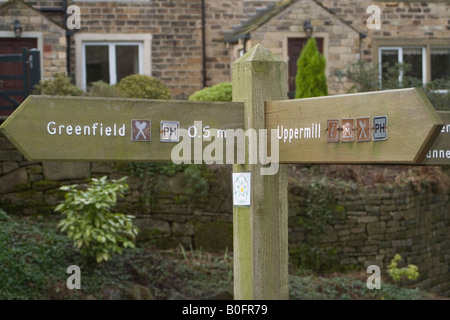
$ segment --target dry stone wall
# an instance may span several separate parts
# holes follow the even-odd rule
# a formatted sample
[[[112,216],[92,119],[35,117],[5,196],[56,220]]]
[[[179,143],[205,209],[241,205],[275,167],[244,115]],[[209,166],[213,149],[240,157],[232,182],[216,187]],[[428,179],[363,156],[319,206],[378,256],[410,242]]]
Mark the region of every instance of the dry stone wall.
[[[383,186],[336,192],[333,196],[335,210],[325,226],[326,232],[320,236],[317,245],[323,252],[332,252],[331,257],[335,266],[364,267],[373,264],[379,265],[385,278],[389,261],[398,253],[409,263],[419,265],[420,278],[413,285],[447,296],[450,292],[449,266],[450,248],[450,216],[449,195],[436,193],[426,189],[417,191],[408,185],[400,187],[387,187]],[[186,248],[201,248],[206,251],[232,249],[232,223],[231,166],[213,166],[208,169],[210,184],[207,198],[186,197],[186,181],[181,173],[163,181],[162,188],[150,199],[146,199],[142,186],[142,179],[129,176],[130,190],[119,204],[117,209],[136,216],[135,224],[141,229],[139,241],[151,241],[160,247],[171,248],[182,245]],[[0,135],[0,208],[13,215],[53,215],[53,209],[65,196],[58,188],[62,185],[87,182],[90,177],[107,175],[113,179],[123,176],[115,163],[27,162],[5,137]],[[289,190],[289,244],[292,264],[298,259],[299,248],[307,241],[309,236],[302,223],[307,207],[308,188],[303,188],[291,183]],[[150,200],[150,205],[146,205],[145,200]]]

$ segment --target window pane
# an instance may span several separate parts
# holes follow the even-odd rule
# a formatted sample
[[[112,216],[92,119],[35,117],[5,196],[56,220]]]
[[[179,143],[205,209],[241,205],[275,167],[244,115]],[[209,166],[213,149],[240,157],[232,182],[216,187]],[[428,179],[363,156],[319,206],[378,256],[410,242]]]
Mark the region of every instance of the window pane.
[[[450,48],[431,48],[431,80],[450,78]]]
[[[139,51],[137,45],[116,45],[116,65],[117,83],[123,78],[129,75],[139,73]]]
[[[404,48],[403,51],[403,60],[404,64],[406,64],[410,65],[410,69],[406,72],[404,76],[406,76],[417,79],[421,84],[422,80],[422,49],[420,48]]]
[[[381,51],[381,55],[382,75],[382,80],[386,80],[389,78],[388,69],[389,68],[395,66],[398,62],[398,50],[394,49],[384,49]]]
[[[110,83],[109,68],[109,51],[108,46],[89,45],[85,47],[86,59],[86,83],[88,87],[92,85],[92,81],[93,82],[101,80],[108,84]]]

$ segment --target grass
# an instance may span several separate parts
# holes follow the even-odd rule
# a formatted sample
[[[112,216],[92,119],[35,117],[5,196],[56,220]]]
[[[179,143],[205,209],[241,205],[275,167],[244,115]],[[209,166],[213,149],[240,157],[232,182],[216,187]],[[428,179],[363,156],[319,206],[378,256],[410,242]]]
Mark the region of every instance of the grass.
[[[73,248],[65,235],[58,232],[56,228],[56,217],[45,219],[37,217],[23,217],[11,218],[3,213],[0,218],[0,300],[22,299],[68,300],[75,299],[127,299],[130,288],[135,284],[147,287],[156,300],[193,298],[198,299],[231,298],[233,283],[233,264],[232,255],[227,251],[223,254],[216,254],[180,247],[176,249],[163,251],[154,249],[149,244],[139,244],[136,249],[125,250],[123,255],[113,256],[112,260],[98,264],[91,264]],[[417,290],[403,288],[383,283],[381,290],[368,290],[365,283],[366,274],[335,274],[323,276],[297,269],[290,277],[289,287],[291,299],[398,299],[406,300],[417,299],[432,299],[436,296]],[[66,282],[70,274],[66,273],[67,266],[77,264],[81,270],[81,290],[67,290]]]

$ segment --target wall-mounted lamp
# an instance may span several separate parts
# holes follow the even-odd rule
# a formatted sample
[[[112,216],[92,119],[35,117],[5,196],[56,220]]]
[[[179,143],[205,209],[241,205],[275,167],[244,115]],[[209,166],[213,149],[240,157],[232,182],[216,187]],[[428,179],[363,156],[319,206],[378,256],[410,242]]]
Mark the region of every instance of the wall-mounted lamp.
[[[20,38],[21,37],[23,28],[18,19],[17,18],[14,22],[14,30],[15,36],[16,38]]]
[[[311,20],[306,20],[304,23],[303,27],[305,32],[306,32],[308,38],[310,38],[312,36],[313,30],[314,29],[310,21]]]

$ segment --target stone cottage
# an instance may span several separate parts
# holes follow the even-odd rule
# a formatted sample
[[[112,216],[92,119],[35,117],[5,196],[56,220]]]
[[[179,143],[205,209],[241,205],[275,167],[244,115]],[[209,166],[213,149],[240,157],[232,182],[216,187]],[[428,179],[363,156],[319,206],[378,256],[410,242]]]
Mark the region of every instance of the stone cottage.
[[[317,0],[127,0],[50,0],[46,1],[0,0],[0,54],[19,53],[22,47],[37,48],[41,51],[41,77],[46,80],[58,72],[68,72],[78,86],[86,90],[93,81],[101,80],[113,84],[125,76],[134,73],[148,74],[160,79],[170,87],[175,98],[184,99],[197,90],[224,81],[230,81],[230,63],[256,43],[261,43],[289,63],[289,91],[295,90],[296,61],[308,37],[314,36],[327,62],[326,72],[328,76],[336,69],[343,69],[360,59],[370,60],[375,64],[387,62],[406,62],[412,65],[411,74],[424,82],[450,76],[450,5],[448,1],[436,0],[427,1]],[[68,29],[66,22],[75,12],[66,8],[75,4],[80,10],[80,29]],[[345,93],[347,88],[336,77],[328,77],[330,94]],[[16,20],[22,28],[20,36],[13,33]],[[379,22],[380,29],[374,29],[367,22]],[[373,4],[380,10],[367,9]]]

